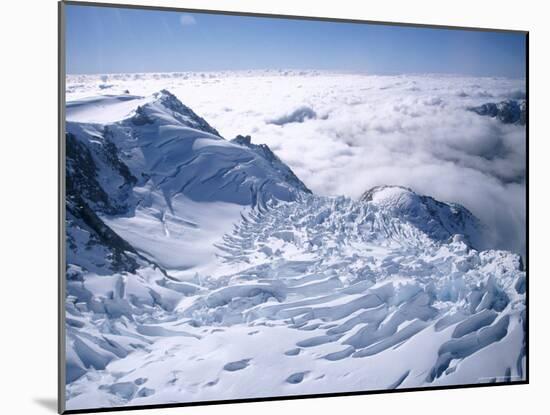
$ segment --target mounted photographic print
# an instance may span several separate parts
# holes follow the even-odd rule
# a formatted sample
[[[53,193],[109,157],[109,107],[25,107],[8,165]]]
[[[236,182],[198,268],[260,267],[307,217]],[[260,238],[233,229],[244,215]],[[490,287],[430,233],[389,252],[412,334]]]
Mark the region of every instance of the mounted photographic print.
[[[527,382],[527,260],[528,36],[527,32],[73,2],[61,2],[60,17],[60,413],[437,389]]]

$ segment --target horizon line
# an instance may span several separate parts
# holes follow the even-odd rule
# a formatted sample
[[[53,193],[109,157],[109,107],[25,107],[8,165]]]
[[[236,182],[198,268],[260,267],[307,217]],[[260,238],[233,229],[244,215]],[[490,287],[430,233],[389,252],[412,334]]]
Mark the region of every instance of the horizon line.
[[[348,69],[326,69],[304,68],[259,68],[255,69],[220,69],[190,70],[158,71],[124,72],[88,72],[72,73],[66,72],[64,76],[82,76],[127,75],[144,75],[167,74],[186,74],[217,73],[236,73],[259,72],[269,72],[278,73],[287,71],[294,72],[319,72],[329,74],[346,74],[370,76],[430,76],[455,77],[484,78],[522,80],[526,80],[527,75],[521,76],[489,75],[480,75],[459,73],[439,72],[372,72]]]

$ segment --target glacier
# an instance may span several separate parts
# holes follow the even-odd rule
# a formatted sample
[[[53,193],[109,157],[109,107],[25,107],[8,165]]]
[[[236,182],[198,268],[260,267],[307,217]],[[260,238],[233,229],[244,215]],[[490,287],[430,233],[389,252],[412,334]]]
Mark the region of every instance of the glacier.
[[[66,114],[66,254],[66,409],[79,409],[189,402],[514,381],[526,379],[526,272],[520,255],[491,247],[490,231],[474,214],[458,203],[442,202],[407,187],[389,184],[367,188],[359,198],[320,195],[311,191],[268,145],[254,143],[250,135],[238,135],[230,141],[165,88],[149,95],[117,94],[76,98],[67,103]],[[290,114],[283,122],[302,124],[313,116]]]

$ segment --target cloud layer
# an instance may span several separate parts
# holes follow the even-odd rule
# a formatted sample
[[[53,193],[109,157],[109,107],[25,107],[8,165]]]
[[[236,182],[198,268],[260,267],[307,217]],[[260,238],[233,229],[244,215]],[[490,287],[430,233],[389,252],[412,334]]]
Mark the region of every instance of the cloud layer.
[[[229,139],[239,134],[251,135],[253,143],[267,143],[315,193],[327,195],[346,195],[356,198],[373,186],[387,184],[403,185],[441,200],[461,203],[479,217],[491,230],[490,246],[525,253],[525,126],[503,124],[497,120],[467,111],[468,107],[525,96],[524,82],[520,80],[442,76],[371,76],[355,74],[334,74],[309,71],[264,71],[260,72],[216,73],[148,74],[136,82],[135,75],[110,76],[109,82],[114,88],[127,89],[136,94],[147,94],[167,87]],[[101,84],[74,77],[68,84],[69,96],[87,95]]]
[[[191,15],[190,15],[185,14],[180,16],[180,24],[185,27],[186,26],[188,26],[196,24],[196,22],[195,18]]]

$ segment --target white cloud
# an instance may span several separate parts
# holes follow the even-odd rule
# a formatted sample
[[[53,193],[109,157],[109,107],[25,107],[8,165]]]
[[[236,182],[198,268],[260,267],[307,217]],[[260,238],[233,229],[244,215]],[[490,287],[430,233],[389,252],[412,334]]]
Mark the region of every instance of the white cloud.
[[[515,97],[522,86],[521,82],[502,79],[413,76],[386,77],[345,75],[307,76],[256,76],[250,74],[246,76],[220,76],[216,85],[203,84],[193,91],[182,91],[181,97],[228,138],[241,134],[251,134],[253,142],[268,144],[314,192],[329,195],[344,194],[356,198],[371,187],[383,184],[404,185],[441,200],[461,203],[471,210],[493,231],[492,246],[520,252],[525,252],[525,128],[502,124],[495,120],[466,111],[468,106]],[[307,108],[319,116],[300,122],[272,124],[272,120],[287,117],[301,108]],[[222,104],[233,108],[231,114],[218,109]],[[199,89],[201,97],[192,103]]]
[[[196,24],[196,20],[195,19],[192,15],[185,14],[180,16],[180,24],[185,27],[188,26],[190,26]]]

